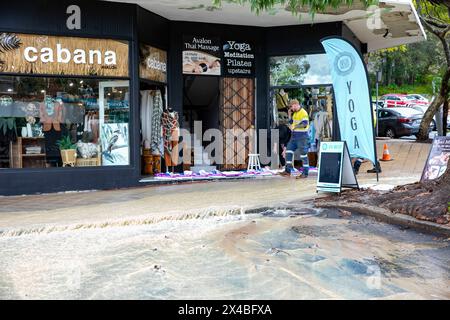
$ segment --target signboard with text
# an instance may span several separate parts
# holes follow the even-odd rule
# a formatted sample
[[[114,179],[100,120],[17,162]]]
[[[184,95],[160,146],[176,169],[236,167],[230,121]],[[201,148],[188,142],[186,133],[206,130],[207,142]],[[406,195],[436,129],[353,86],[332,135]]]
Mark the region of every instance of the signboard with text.
[[[0,72],[5,73],[56,75],[91,76],[128,77],[129,73],[129,57],[128,53],[129,49],[128,42],[115,40],[40,35],[36,35],[12,33],[1,33],[2,41],[8,44],[5,50],[0,51]]]
[[[338,142],[322,142],[320,145],[320,149],[318,170],[317,191],[332,192],[340,193],[343,187],[350,188],[359,188],[351,163],[349,152],[346,143],[342,141]]]
[[[210,75],[221,76],[221,57],[222,55],[220,39],[215,37],[195,36],[183,36],[183,50],[182,54],[183,64],[183,74],[200,75]]]
[[[242,76],[249,77],[254,77],[255,73],[255,58],[254,47],[251,43],[244,41],[239,41],[229,40],[224,42],[223,47],[223,65],[224,75],[227,76],[238,77]]]
[[[448,162],[450,157],[450,137],[436,137],[433,142],[425,167],[422,174],[421,181],[432,180],[436,179],[440,177],[444,174],[447,169]]]
[[[139,67],[140,78],[158,82],[167,83],[167,52],[163,50],[144,44],[140,44],[140,69]]]

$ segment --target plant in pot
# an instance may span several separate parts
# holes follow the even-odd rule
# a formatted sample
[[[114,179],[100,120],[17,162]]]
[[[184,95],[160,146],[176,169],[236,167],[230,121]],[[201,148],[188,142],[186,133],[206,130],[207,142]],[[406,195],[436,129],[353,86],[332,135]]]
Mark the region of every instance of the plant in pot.
[[[60,150],[63,166],[64,167],[68,165],[73,166],[75,166],[76,158],[76,144],[72,143],[70,136],[65,136],[56,142]]]

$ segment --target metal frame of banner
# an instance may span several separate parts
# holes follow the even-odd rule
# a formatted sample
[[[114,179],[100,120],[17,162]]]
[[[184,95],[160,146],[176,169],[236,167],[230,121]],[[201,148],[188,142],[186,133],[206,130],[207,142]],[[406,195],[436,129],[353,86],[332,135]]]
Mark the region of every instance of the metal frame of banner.
[[[366,64],[365,63],[360,51],[356,47],[353,43],[341,36],[329,36],[321,39],[320,40],[321,43],[326,40],[331,39],[338,39],[342,40],[346,42],[353,47],[358,54],[363,64],[366,75],[366,79],[368,86],[370,105],[370,111],[372,122],[373,125],[374,121],[372,106],[373,102],[372,101],[372,97],[370,91],[370,81]],[[376,140],[375,129],[372,125],[374,147],[375,161],[376,163],[374,163],[375,168],[377,168],[377,161],[378,162],[377,158]],[[376,170],[377,182],[379,181],[379,175],[378,170]]]

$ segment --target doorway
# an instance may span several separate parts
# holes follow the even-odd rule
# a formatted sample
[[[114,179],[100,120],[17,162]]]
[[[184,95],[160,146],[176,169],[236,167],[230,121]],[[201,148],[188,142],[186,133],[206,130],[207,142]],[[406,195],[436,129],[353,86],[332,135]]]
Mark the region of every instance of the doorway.
[[[222,169],[229,170],[241,170],[246,169],[246,162],[249,154],[253,148],[254,142],[251,138],[250,131],[254,129],[255,117],[255,93],[254,80],[247,78],[221,78],[221,85],[220,112],[220,128],[224,137],[228,136],[226,131],[231,130],[236,138],[224,140],[224,159]]]
[[[221,170],[241,170],[246,169],[245,161],[250,153],[254,142],[249,140],[250,130],[254,128],[255,118],[255,91],[253,79],[204,76],[184,76],[183,105],[183,128],[194,134],[195,121],[202,121],[202,137],[207,129],[220,129],[223,139],[223,156],[218,164],[210,158],[216,158],[215,154],[209,155],[203,154],[201,160],[203,160],[202,165],[211,167],[213,164]],[[200,146],[204,149],[210,142],[203,142],[201,137],[193,136],[193,151]],[[230,129],[233,133],[235,138],[227,142],[226,135]],[[193,153],[191,159],[195,166],[199,165],[198,160]]]
[[[334,136],[335,128],[333,120],[334,116],[334,103],[332,85],[318,85],[316,86],[282,86],[272,87],[270,93],[270,98],[272,102],[271,123],[271,128],[279,128],[284,125],[289,127],[289,121],[288,112],[289,102],[294,99],[299,101],[304,108],[308,113],[310,121],[310,137],[309,162],[314,168],[317,164],[319,146],[321,141],[331,141]],[[293,159],[300,159],[300,154],[298,150]],[[275,167],[279,167],[278,163]],[[281,148],[278,152],[281,153]]]

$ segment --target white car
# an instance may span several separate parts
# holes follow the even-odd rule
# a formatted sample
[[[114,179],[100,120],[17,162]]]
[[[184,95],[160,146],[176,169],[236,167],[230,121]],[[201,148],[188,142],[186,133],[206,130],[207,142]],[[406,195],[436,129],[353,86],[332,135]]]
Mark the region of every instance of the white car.
[[[418,94],[409,94],[405,96],[406,99],[413,102],[414,103],[420,105],[429,105],[429,100],[422,95]]]
[[[422,113],[424,115],[428,108],[428,106],[424,105],[410,105],[409,107]],[[438,130],[437,129],[436,125],[436,121],[433,119],[431,123],[431,129],[434,131]]]

